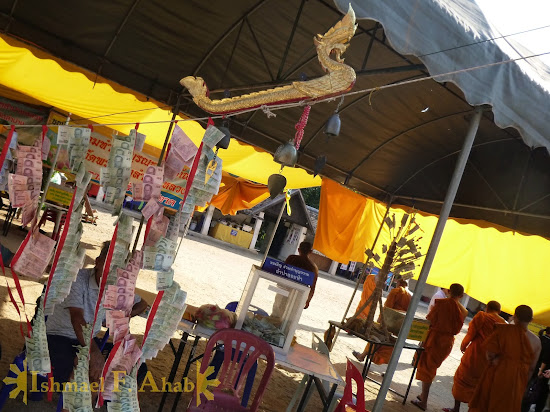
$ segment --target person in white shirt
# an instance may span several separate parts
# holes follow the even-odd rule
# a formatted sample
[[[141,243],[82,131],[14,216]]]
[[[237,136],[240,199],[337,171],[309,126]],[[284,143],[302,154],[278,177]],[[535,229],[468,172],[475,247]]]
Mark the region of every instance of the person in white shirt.
[[[431,311],[435,304],[435,301],[439,299],[443,299],[448,297],[449,295],[449,289],[442,288],[438,288],[438,290],[432,297],[430,301],[428,309],[428,314]]]

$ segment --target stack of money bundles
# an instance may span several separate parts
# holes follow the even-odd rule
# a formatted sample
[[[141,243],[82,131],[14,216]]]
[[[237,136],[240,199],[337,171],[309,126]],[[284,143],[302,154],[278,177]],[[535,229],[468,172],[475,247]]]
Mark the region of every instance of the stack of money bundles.
[[[114,354],[111,362],[105,374],[103,397],[106,400],[118,402],[123,404],[130,400],[126,398],[122,399],[121,396],[124,391],[121,387],[123,381],[135,379],[137,370],[140,364],[140,360],[142,352],[136,340],[132,335],[128,334],[124,338]],[[129,409],[132,411],[135,409]]]
[[[115,395],[107,405],[108,412],[139,412],[140,410],[138,396],[138,387],[136,373],[125,376],[124,381],[119,383],[118,387],[118,391],[112,393]]]
[[[42,156],[41,149],[38,145],[30,146],[26,146],[18,145],[16,151],[17,162],[16,173],[8,175],[8,190],[11,206],[15,208],[22,207],[22,221],[24,227],[34,218],[37,210],[42,182]]]
[[[29,338],[25,338],[26,342],[26,353],[28,370],[42,374],[47,374],[51,372],[51,366],[49,354],[44,313],[41,305],[38,305],[35,319],[33,325],[32,336]]]
[[[134,302],[135,289],[137,277],[139,273],[140,267],[133,263],[129,262],[125,268],[116,268],[117,277],[114,285],[107,285],[103,305],[105,309],[108,309],[106,313],[107,325],[113,337],[113,342],[117,342],[126,336],[129,332],[129,320]],[[138,251],[134,256],[138,256]]]
[[[117,268],[126,268],[126,261],[129,255],[131,242],[133,237],[134,227],[133,228],[134,218],[124,213],[120,213],[118,220],[118,228],[117,235],[110,267],[109,276],[107,284],[112,285],[116,284],[117,275]]]
[[[1,166],[0,173],[0,191],[8,191],[8,178],[9,172],[12,168],[14,159],[15,150],[17,146],[17,132],[13,132],[12,139],[8,148],[4,162]]]
[[[108,167],[100,169],[100,184],[104,187],[105,193],[105,202],[114,205],[114,214],[118,214],[121,209],[128,185],[131,173],[131,168],[135,143],[136,135],[135,131],[128,136],[122,136],[116,135],[113,137],[109,160]]]
[[[181,289],[178,283],[174,281],[171,286],[165,290],[155,315],[146,340],[142,348],[142,361],[157,357],[158,351],[162,350],[172,336],[182,318],[186,305],[186,292]]]
[[[62,145],[66,145],[69,163],[69,169],[73,172],[79,170],[83,163],[87,154],[91,136],[91,129],[86,127],[58,126],[57,142],[58,148]]]
[[[18,273],[22,275],[37,279],[43,275],[52,257],[56,243],[56,241],[36,231],[30,235],[29,239],[16,263],[13,265],[13,269]]]
[[[84,340],[88,344],[85,346],[77,346],[77,365],[74,371],[73,377],[70,382],[66,383],[63,389],[63,408],[69,410],[69,412],[93,412],[92,401],[89,378],[89,359],[90,343],[92,328],[92,324],[87,324],[82,327]]]
[[[83,231],[83,226],[81,222],[83,206],[82,200],[91,178],[91,174],[86,172],[84,164],[81,164],[80,168],[76,175],[75,181],[76,185],[76,190],[74,204],[70,219],[66,224],[67,236],[60,252],[58,261],[53,274],[50,274],[52,277],[44,311],[46,315],[50,315],[53,311],[55,305],[62,302],[68,295],[79,270],[83,267],[85,256],[85,250],[80,244],[81,238]]]
[[[176,179],[177,177],[182,171],[184,167],[191,168],[193,160],[196,154],[198,149],[192,141],[178,125],[175,124],[170,143],[171,143],[171,148],[166,158],[165,165],[165,179],[170,181]]]
[[[149,165],[144,173],[143,182],[135,183],[132,184],[132,192],[133,200],[147,202],[152,199],[158,199],[160,195],[163,184],[164,168],[161,166],[157,166]]]
[[[204,206],[211,201],[213,195],[218,193],[222,175],[222,160],[217,158],[212,149],[223,136],[223,133],[213,126],[208,127],[202,140],[203,146],[197,169],[192,184],[185,202],[183,206],[181,221],[182,224],[186,224],[193,212],[196,206]]]

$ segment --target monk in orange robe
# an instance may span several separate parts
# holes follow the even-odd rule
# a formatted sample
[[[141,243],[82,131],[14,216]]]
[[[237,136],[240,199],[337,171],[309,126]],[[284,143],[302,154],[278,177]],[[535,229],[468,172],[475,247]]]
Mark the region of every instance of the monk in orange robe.
[[[393,309],[406,312],[409,306],[411,300],[411,296],[405,288],[409,285],[405,280],[401,279],[397,283],[397,287],[391,290],[386,299],[384,306]],[[374,363],[379,365],[388,363],[394,348],[387,346],[380,346],[374,354],[372,360]],[[367,344],[362,354],[354,350],[352,353],[360,362],[363,362],[369,350],[369,344]],[[378,322],[380,322],[379,318]]]
[[[484,346],[489,364],[484,371],[475,390],[469,406],[469,412],[486,412],[490,411],[507,412],[516,412],[521,410],[521,403],[529,378],[534,370],[541,351],[540,339],[527,328],[533,317],[533,311],[529,306],[521,305],[516,308],[513,320],[514,325],[497,325],[494,332],[486,340]]]
[[[501,307],[499,303],[495,301],[491,301],[487,303],[486,312],[478,312],[470,322],[468,331],[461,344],[461,350],[464,354],[454,376],[454,381],[452,392],[455,402],[454,408],[444,408],[443,410],[447,412],[459,412],[461,403],[469,403],[472,397],[477,384],[484,370],[488,363],[483,345],[485,341],[493,332],[497,324],[505,324],[506,322],[503,318],[499,316]]]
[[[365,304],[374,291],[376,287],[376,275],[371,274],[367,276],[364,282],[363,286],[363,290],[361,295],[361,299],[357,307],[356,312]],[[370,308],[373,304],[372,302],[356,317],[359,319],[366,319],[368,315]]]
[[[429,393],[432,382],[436,375],[437,370],[442,363],[450,354],[454,343],[454,336],[459,333],[463,325],[464,320],[468,312],[458,301],[463,297],[464,289],[462,285],[455,283],[450,286],[450,297],[445,299],[438,299],[426,318],[431,322],[428,333],[423,345],[424,351],[421,355],[419,360],[416,378],[422,382],[422,394],[416,399],[411,401],[414,405],[423,410],[426,410]]]

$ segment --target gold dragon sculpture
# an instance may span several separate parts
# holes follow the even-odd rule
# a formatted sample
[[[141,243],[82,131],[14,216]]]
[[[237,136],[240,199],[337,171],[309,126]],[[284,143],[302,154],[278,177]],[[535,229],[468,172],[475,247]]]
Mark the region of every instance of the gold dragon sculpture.
[[[193,97],[193,101],[202,109],[212,114],[226,114],[238,112],[247,109],[286,103],[297,102],[304,100],[316,100],[339,95],[351,90],[356,80],[356,74],[353,68],[345,64],[342,55],[346,50],[356,30],[355,15],[351,5],[346,15],[323,35],[318,34],[313,38],[317,53],[319,62],[327,74],[321,77],[307,81],[297,81],[287,85],[243,95],[227,98],[212,100],[208,97],[208,89],[202,77],[187,76],[180,81],[181,85],[187,88]]]

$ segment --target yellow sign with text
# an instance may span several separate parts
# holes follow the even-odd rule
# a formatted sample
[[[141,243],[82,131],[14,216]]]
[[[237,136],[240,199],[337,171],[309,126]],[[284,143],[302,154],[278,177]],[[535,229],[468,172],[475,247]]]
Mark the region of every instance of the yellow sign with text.
[[[426,321],[418,320],[414,319],[412,323],[411,328],[407,337],[408,340],[424,341],[427,335],[430,324]]]

